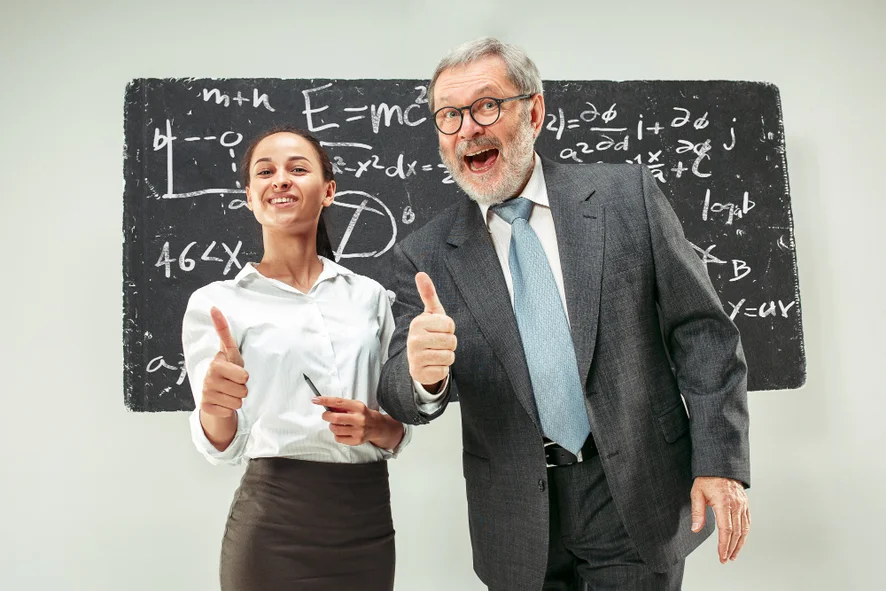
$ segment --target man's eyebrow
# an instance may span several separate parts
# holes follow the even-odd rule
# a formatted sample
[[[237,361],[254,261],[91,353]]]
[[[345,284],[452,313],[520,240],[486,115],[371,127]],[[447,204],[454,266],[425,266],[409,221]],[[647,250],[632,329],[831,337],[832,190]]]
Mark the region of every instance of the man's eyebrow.
[[[497,87],[489,84],[488,84],[481,87],[475,91],[479,99],[485,96],[491,96],[501,91]],[[450,101],[448,96],[443,96],[436,102],[441,105],[446,106],[455,106],[453,105],[449,105]],[[493,98],[502,98],[497,96],[496,96]]]

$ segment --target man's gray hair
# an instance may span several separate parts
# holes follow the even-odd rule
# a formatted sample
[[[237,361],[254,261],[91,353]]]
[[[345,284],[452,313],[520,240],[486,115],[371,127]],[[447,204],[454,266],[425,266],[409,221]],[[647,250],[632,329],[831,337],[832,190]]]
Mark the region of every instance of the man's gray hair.
[[[441,59],[435,71],[428,87],[428,102],[431,112],[435,111],[434,100],[434,87],[439,76],[444,70],[455,67],[465,66],[487,57],[494,56],[502,59],[506,67],[507,76],[516,87],[519,94],[543,94],[543,86],[540,74],[535,64],[521,49],[514,45],[505,43],[490,37],[484,37],[460,45],[454,48]]]

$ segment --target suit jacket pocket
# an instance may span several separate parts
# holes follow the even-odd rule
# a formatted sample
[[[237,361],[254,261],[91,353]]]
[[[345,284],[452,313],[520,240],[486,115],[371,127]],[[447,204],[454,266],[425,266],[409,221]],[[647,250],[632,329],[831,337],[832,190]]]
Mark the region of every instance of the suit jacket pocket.
[[[688,432],[689,428],[689,419],[682,402],[658,417],[659,424],[665,439],[668,443],[672,443]]]
[[[622,257],[613,261],[606,261],[605,266],[607,276],[611,277],[625,273],[637,268],[649,266],[650,262],[649,260],[636,256],[630,256],[626,257]]]

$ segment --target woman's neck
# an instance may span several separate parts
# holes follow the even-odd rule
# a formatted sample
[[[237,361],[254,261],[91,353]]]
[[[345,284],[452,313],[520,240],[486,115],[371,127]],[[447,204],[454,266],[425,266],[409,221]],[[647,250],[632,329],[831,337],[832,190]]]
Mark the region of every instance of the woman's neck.
[[[316,246],[316,235],[307,236],[282,234],[266,230],[263,232],[264,252],[262,259],[257,268],[262,275],[285,283],[305,293],[310,290],[323,270],[323,266],[318,257]]]

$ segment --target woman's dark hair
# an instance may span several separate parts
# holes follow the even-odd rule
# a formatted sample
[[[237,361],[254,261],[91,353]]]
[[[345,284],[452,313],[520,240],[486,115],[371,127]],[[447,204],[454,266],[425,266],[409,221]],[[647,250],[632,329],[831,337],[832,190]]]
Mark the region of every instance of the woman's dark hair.
[[[303,129],[292,126],[283,125],[271,128],[256,136],[248,146],[243,156],[240,169],[243,179],[243,187],[249,186],[251,181],[251,161],[256,147],[263,139],[278,133],[291,133],[304,139],[313,147],[320,161],[324,180],[328,182],[334,180],[334,172],[329,156],[318,140]],[[317,240],[316,245],[318,254],[329,259],[334,259],[334,254],[328,234],[323,213],[321,212],[317,229]]]

